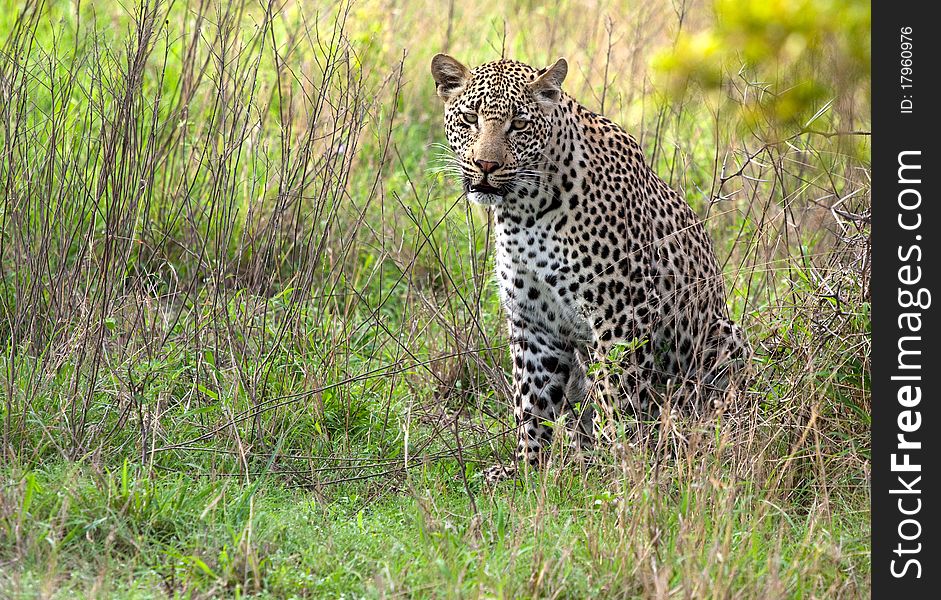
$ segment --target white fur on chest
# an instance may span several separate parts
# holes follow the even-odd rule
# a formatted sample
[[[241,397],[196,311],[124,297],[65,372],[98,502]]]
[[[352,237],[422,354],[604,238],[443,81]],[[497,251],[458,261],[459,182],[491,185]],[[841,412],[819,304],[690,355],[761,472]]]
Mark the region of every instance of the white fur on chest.
[[[511,321],[521,322],[555,336],[561,340],[577,344],[590,338],[590,326],[580,307],[578,295],[568,290],[571,277],[560,272],[564,254],[548,228],[537,225],[522,228],[515,234],[511,233],[513,225],[496,226],[496,276],[502,303]]]

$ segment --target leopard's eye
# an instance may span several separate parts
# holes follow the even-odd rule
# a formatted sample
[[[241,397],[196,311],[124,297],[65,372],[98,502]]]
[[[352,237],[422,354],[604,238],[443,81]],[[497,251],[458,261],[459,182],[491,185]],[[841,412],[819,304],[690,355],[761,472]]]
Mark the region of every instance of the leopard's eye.
[[[461,116],[464,123],[468,125],[478,125],[478,114],[471,112],[463,112]]]
[[[528,128],[530,124],[530,121],[525,119],[513,119],[510,124],[510,131],[522,131]]]

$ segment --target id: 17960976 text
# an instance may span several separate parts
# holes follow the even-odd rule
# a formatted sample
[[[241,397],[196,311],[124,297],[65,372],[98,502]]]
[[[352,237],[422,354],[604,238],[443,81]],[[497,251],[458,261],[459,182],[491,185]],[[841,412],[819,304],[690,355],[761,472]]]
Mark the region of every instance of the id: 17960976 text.
[[[901,114],[912,114],[913,110],[913,28],[909,26],[900,28],[900,57],[899,61],[900,67],[900,87],[902,95],[899,106]]]

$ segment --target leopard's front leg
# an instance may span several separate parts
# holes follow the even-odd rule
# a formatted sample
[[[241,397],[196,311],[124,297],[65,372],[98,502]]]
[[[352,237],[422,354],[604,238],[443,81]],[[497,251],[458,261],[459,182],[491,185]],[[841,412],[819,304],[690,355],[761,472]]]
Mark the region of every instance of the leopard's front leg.
[[[573,376],[573,370],[578,368],[574,348],[546,331],[518,325],[511,325],[511,351],[513,362],[513,377],[514,411],[517,434],[517,445],[514,465],[498,465],[487,472],[487,480],[494,481],[514,476],[525,462],[534,467],[544,461],[546,452],[551,444],[553,433],[553,423],[564,413],[573,409],[572,402],[580,402],[582,398],[569,398],[574,386],[570,386]]]

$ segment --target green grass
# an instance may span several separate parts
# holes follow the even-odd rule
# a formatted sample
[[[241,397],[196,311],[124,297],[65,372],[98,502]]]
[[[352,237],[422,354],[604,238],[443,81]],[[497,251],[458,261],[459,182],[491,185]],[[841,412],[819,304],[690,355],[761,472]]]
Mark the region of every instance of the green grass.
[[[857,594],[863,592],[846,581],[868,561],[867,536],[845,538],[845,531],[865,531],[866,516],[858,511],[825,518],[816,510],[790,516],[763,501],[758,490],[745,482],[680,481],[666,474],[635,489],[626,481],[586,478],[570,471],[504,485],[491,495],[475,488],[473,504],[451,471],[430,466],[416,469],[396,493],[354,486],[323,499],[317,494],[287,489],[262,477],[250,484],[238,480],[198,478],[183,474],[150,476],[128,466],[115,473],[63,466],[47,471],[4,474],[4,510],[16,525],[27,559],[3,583],[9,592],[34,593],[50,590],[146,598],[161,593],[290,597],[380,596],[397,593],[452,597],[494,594],[509,597],[557,595],[562,597],[643,596],[656,589],[671,590],[690,578],[714,582],[708,588],[687,590],[696,595],[761,595],[775,591]],[[815,578],[805,578],[811,566]]]
[[[866,80],[849,81],[808,54],[798,64],[726,65],[723,90],[689,89],[671,97],[650,64],[676,46],[676,31],[713,27],[715,17],[705,4],[603,2],[595,15],[573,1],[555,5],[362,1],[350,7],[216,2],[115,7],[59,1],[0,4],[0,188],[0,598],[583,597],[865,597],[869,591],[869,393],[868,138],[758,125],[766,93],[770,110],[788,103],[788,86],[811,72],[836,101],[807,107],[816,131],[855,131],[867,128]],[[565,54],[572,66],[565,90],[625,125],[639,139],[657,171],[704,217],[727,276],[730,306],[757,351],[749,384],[717,421],[665,421],[622,451],[598,449],[587,468],[558,443],[549,469],[489,489],[480,472],[513,449],[506,334],[494,284],[488,215],[464,202],[455,183],[437,171],[444,138],[427,63],[445,47],[469,65],[506,55],[544,65]]]

